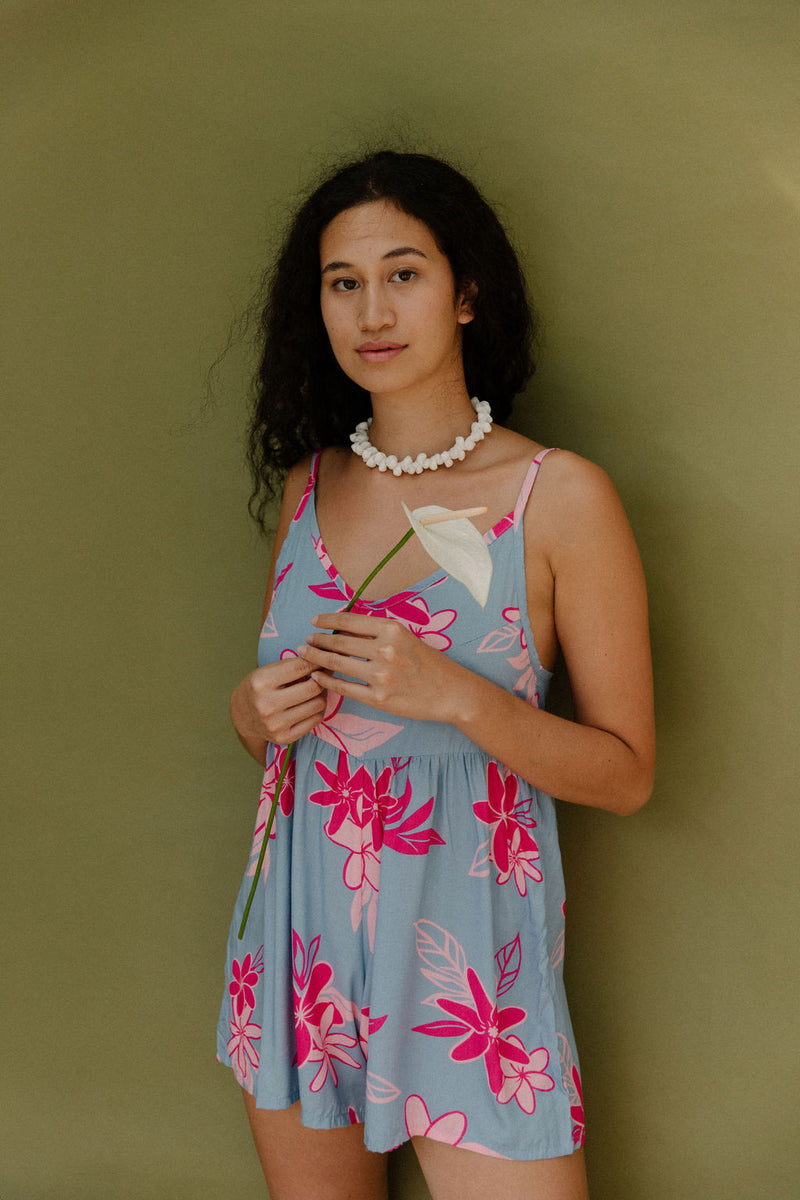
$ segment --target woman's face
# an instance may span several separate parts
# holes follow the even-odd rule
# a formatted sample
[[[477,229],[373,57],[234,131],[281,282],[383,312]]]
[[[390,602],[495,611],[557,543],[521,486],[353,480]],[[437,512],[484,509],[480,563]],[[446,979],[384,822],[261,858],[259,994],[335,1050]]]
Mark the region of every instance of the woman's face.
[[[418,393],[447,383],[463,387],[461,328],[473,318],[469,301],[455,294],[453,273],[427,225],[384,201],[375,201],[342,211],[325,229],[320,239],[321,311],[334,355],[345,374],[374,396]]]

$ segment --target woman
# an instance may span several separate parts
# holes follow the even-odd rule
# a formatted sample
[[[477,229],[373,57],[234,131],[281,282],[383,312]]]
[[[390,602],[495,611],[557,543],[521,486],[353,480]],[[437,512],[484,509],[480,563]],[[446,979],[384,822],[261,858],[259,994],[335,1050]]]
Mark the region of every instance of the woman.
[[[266,769],[251,858],[232,924],[218,1054],[237,1074],[272,1199],[386,1196],[386,1151],[411,1137],[434,1200],[485,1196],[583,1200],[586,1196],[580,1080],[562,982],[563,887],[552,797],[626,814],[641,807],[652,788],[654,741],[645,589],[637,551],[618,497],[603,471],[567,451],[551,450],[487,420],[481,398],[500,422],[531,373],[531,319],[519,265],[495,214],[465,178],[434,158],[383,152],[347,166],[320,186],[299,211],[278,262],[265,315],[259,397],[251,432],[255,511],[262,520],[274,477],[287,470],[260,642],[259,663],[232,694],[232,721],[245,747]],[[428,557],[416,536],[388,562],[351,612],[342,612],[355,589],[408,528],[403,506],[486,507],[474,521],[490,546],[494,574],[484,609]],[[243,938],[238,934],[281,767],[293,742],[276,822]],[[571,679],[575,721],[547,714],[542,702],[560,648]],[[370,416],[351,448],[347,435]]]

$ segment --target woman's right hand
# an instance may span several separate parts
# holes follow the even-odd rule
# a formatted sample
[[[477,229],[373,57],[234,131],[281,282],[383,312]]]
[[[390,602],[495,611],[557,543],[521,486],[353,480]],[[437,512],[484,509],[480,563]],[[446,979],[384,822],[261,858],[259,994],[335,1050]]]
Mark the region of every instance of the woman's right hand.
[[[293,655],[277,662],[255,669],[245,677],[232,694],[230,704],[231,720],[242,743],[252,756],[263,764],[266,743],[288,744],[312,730],[319,722],[326,708],[326,692],[309,675],[309,663]]]

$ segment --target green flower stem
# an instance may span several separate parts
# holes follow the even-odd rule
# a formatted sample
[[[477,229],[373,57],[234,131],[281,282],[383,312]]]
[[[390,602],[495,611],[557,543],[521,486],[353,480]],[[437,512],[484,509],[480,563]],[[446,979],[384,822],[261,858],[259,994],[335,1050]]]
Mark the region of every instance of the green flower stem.
[[[266,826],[262,845],[253,881],[243,914],[238,934],[239,941],[243,938],[250,910],[256,890],[273,825],[285,775],[296,743],[294,741],[287,744],[286,753],[276,786],[275,792]],[[413,528],[409,528],[396,544],[367,576],[343,610],[349,612],[371,582],[398,551],[408,542],[415,532]]]

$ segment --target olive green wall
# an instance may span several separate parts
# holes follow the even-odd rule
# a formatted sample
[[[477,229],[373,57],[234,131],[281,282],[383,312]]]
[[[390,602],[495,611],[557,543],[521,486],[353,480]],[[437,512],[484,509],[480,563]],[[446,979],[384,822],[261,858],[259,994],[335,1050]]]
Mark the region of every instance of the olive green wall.
[[[796,1058],[798,757],[798,269],[800,256],[797,58],[800,12],[795,0],[405,0],[401,3],[245,0],[7,0],[0,11],[3,249],[4,636],[3,963],[0,1190],[3,1200],[242,1200],[264,1194],[233,1078],[213,1061],[224,937],[248,843],[259,780],[226,725],[227,692],[251,664],[268,556],[245,518],[246,481],[240,458],[249,357],[239,346],[223,360],[206,403],[207,373],[250,295],[284,205],[321,159],[400,130],[418,147],[451,153],[507,215],[525,257],[547,328],[541,371],[518,413],[523,430],[601,461],[617,481],[641,546],[650,583],[660,731],[660,773],[652,804],[629,820],[563,807],[563,843],[571,898],[568,976],[585,1077],[593,1200],[788,1200],[798,1193]],[[413,1159],[402,1151],[394,1164],[395,1197],[425,1196]]]

